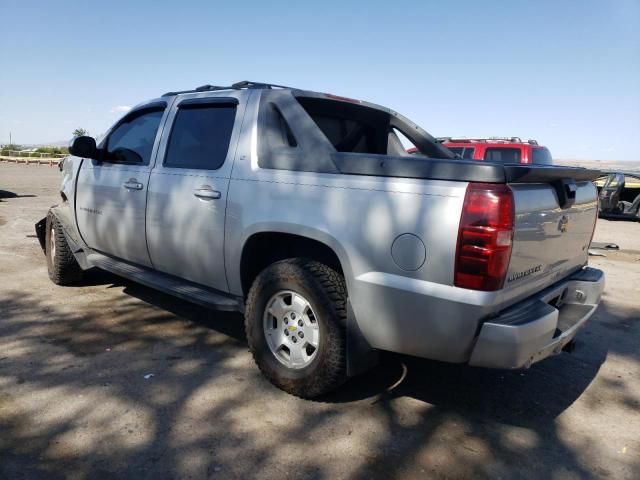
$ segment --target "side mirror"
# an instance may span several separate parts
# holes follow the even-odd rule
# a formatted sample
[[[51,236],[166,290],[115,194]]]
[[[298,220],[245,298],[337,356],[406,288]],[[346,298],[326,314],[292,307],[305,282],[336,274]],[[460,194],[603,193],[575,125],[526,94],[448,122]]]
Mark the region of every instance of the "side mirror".
[[[69,146],[69,151],[71,155],[79,157],[86,158],[98,159],[98,151],[94,137],[84,136],[80,136],[72,139]]]

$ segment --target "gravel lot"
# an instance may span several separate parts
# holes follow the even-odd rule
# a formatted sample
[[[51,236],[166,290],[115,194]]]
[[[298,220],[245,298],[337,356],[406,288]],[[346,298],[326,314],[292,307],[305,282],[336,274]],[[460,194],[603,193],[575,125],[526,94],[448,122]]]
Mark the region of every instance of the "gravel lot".
[[[617,242],[623,250],[592,258],[592,264],[605,270],[608,282],[602,306],[579,335],[577,351],[550,359],[521,372],[492,371],[386,355],[378,368],[351,381],[338,392],[317,402],[299,400],[272,387],[254,366],[245,341],[240,316],[212,312],[104,273],[92,274],[81,287],[57,287],[48,280],[44,259],[32,227],[58,199],[59,173],[56,168],[0,164],[0,431],[0,478],[136,478],[498,478],[640,478],[640,223],[599,221],[595,240]]]

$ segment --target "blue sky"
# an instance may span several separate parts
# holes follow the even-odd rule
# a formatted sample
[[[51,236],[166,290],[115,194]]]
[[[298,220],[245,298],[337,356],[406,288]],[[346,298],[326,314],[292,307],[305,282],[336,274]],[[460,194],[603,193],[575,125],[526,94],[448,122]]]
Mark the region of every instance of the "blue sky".
[[[391,107],[411,118],[434,135],[513,135],[537,139],[549,147],[556,158],[640,160],[640,0],[594,1],[429,1],[305,2],[125,1],[95,2],[0,0],[0,143],[8,143],[10,131],[15,143],[44,143],[68,139],[75,127],[84,127],[95,135],[103,132],[130,106],[169,90],[191,88],[205,83],[226,84],[245,79],[273,82],[364,99]]]

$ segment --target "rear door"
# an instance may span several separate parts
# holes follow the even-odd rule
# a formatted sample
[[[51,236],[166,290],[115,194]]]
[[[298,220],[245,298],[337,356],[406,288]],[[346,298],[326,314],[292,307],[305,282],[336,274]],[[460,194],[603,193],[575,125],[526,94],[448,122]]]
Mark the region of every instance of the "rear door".
[[[152,263],[157,270],[222,291],[228,291],[224,265],[224,235],[225,213],[229,181],[244,110],[243,99],[247,92],[226,92],[224,97],[199,94],[188,95],[176,101],[168,119],[166,132],[161,143],[157,164],[151,173],[148,195],[147,218],[147,241]]]
[[[166,108],[166,102],[155,102],[128,114],[113,127],[101,145],[103,152],[101,160],[85,159],[79,172],[76,190],[76,215],[78,228],[82,237],[89,247],[100,252],[144,266],[151,266],[146,244],[145,229],[145,215],[147,188],[152,160],[157,150],[160,136],[160,129]]]

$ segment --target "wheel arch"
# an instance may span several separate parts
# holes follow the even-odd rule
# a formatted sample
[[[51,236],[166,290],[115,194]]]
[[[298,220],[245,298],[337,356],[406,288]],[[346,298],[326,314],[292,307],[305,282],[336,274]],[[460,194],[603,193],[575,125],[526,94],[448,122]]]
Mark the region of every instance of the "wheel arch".
[[[333,237],[321,231],[311,230],[303,234],[282,228],[276,230],[272,229],[255,231],[246,237],[241,249],[239,274],[243,295],[247,295],[254,280],[261,271],[272,263],[286,258],[303,257],[318,261],[327,265],[343,275],[348,295],[349,289],[349,280],[353,277],[350,263],[347,259],[347,255],[342,245]],[[346,340],[347,344],[346,357],[347,376],[354,376],[367,370],[378,363],[378,352],[372,348],[359,327],[349,298],[347,298]]]
[[[269,228],[259,228],[246,235],[242,245],[239,257],[238,279],[243,295],[246,295],[253,281],[260,272],[269,265],[275,262],[286,258],[301,257],[309,258],[324,263],[344,275],[346,282],[350,276],[351,269],[344,249],[334,237],[324,232],[313,229],[305,229],[301,232],[299,225],[293,226],[283,225],[273,226]]]

